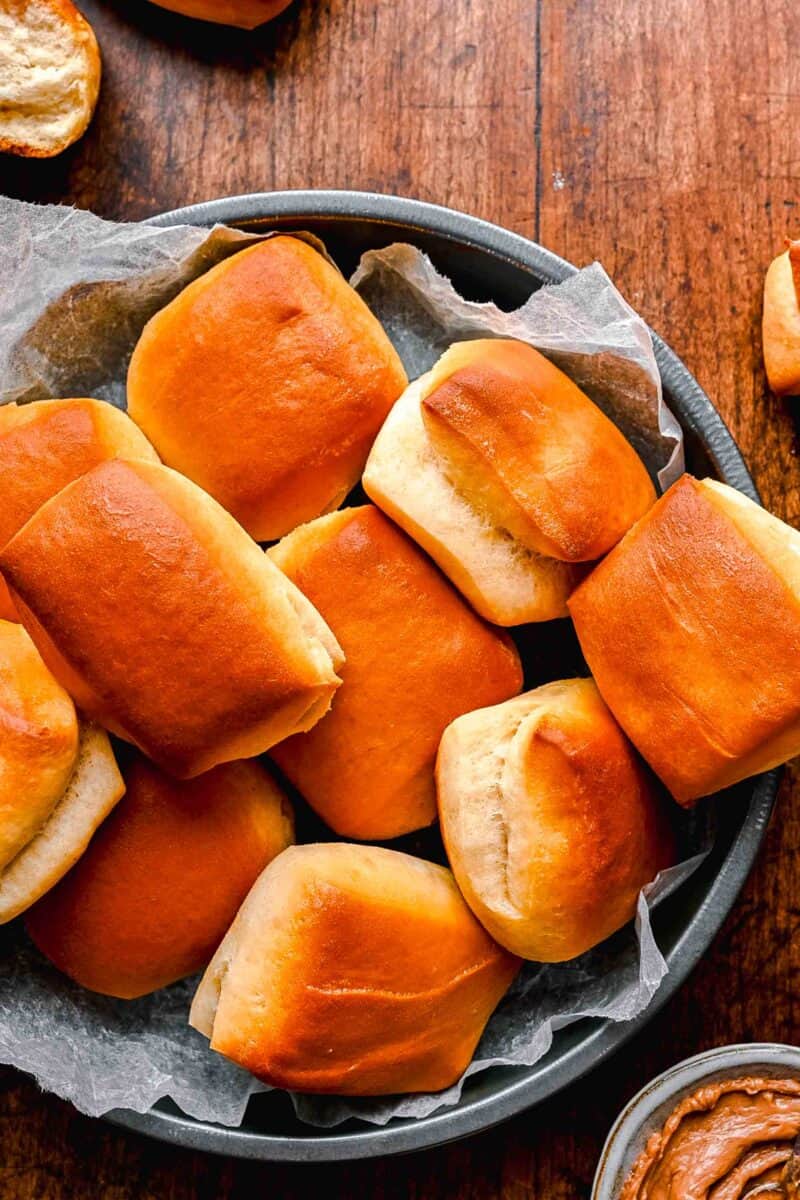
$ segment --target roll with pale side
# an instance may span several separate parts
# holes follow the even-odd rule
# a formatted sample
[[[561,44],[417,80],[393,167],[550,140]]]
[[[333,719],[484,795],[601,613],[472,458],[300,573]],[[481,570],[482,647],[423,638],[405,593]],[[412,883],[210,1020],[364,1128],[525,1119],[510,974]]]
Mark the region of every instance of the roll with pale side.
[[[443,734],[437,762],[437,786],[441,827],[450,863],[462,893],[478,919],[499,943],[522,958],[558,963],[576,957],[608,937],[634,916],[639,891],[675,859],[674,841],[661,797],[656,794],[654,783],[588,678],[552,682],[501,704],[458,717]]]
[[[374,506],[368,505],[321,517],[284,538],[268,554],[319,610],[342,646],[346,660],[341,672],[343,684],[328,715],[314,729],[275,746],[270,754],[311,805],[338,834],[353,838],[382,841],[428,825],[435,819],[434,759],[442,731],[460,713],[516,695],[523,683],[519,657],[509,636],[483,623],[418,547]]]
[[[733,489],[716,481],[683,476],[577,589],[569,605],[582,649],[602,696],[628,736],[681,804],[688,805],[705,795],[773,767],[800,752],[800,534]]]
[[[335,671],[342,654],[332,634],[311,604],[218,504],[192,483],[160,464],[114,460],[99,465],[46,502],[0,554],[0,565],[19,615],[55,675],[81,708],[113,732],[134,743],[171,775],[182,778],[196,775],[223,761],[255,756],[295,731],[308,729],[326,712],[339,681]]]
[[[12,920],[52,887],[82,854],[92,835],[123,794],[124,787],[106,734],[95,726],[79,720],[73,702],[47,669],[30,637],[20,625],[0,620],[0,924]]]
[[[211,1047],[273,1086],[306,1092],[368,1095],[436,1091],[453,1084],[467,1067],[486,1022],[515,976],[520,962],[496,945],[471,913],[447,869],[388,849],[338,843],[291,848],[278,857],[260,876],[203,977],[191,1008],[190,1023],[210,1039]]]
[[[128,410],[166,462],[205,488],[259,541],[275,540],[303,522],[337,508],[359,479],[373,440],[391,406],[407,384],[402,365],[380,324],[336,269],[310,245],[294,237],[278,236],[236,253],[195,281],[148,322],[134,351],[128,374]]]
[[[8,404],[0,407],[0,550],[47,499],[102,461],[113,458],[140,459],[157,462],[157,455],[137,426],[121,411],[102,401],[82,398],[35,401],[24,405]],[[7,588],[0,577],[0,618],[17,620]]]
[[[82,986],[101,993],[127,999],[146,994],[206,967],[250,888],[266,865],[293,842],[293,816],[288,802],[266,770],[256,761],[228,762],[190,781],[175,782],[135,752],[124,768],[126,795],[95,836],[85,854],[60,884],[28,912],[25,923],[34,942],[53,963]]]
[[[577,565],[603,556],[652,504],[656,495],[644,465],[616,426],[561,371],[526,343],[497,339],[459,343],[451,347],[429,373],[414,383],[393,408],[370,454],[362,484],[371,498],[420,543],[483,616],[504,626],[565,616],[567,596],[586,570]]]
[[[773,260],[767,272],[764,291],[762,330],[763,350],[766,370],[770,387],[778,395],[800,395],[800,240],[789,241],[787,250]]]

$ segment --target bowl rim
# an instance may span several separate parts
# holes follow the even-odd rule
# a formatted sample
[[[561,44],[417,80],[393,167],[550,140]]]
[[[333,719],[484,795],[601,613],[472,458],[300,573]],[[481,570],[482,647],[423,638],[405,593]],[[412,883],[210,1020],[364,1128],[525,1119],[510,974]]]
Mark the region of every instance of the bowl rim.
[[[418,1120],[395,1120],[384,1126],[369,1125],[299,1137],[216,1125],[156,1106],[143,1114],[118,1108],[104,1116],[111,1123],[178,1146],[245,1159],[306,1163],[336,1162],[413,1152],[437,1146],[488,1129],[559,1092],[608,1059],[647,1024],[681,986],[707,950],[725,920],[753,866],[768,825],[778,787],[780,769],[755,777],[746,816],[703,900],[667,955],[670,969],[649,1005],[637,1018],[623,1024],[600,1018],[584,1019],[587,1034],[539,1072],[536,1066],[515,1069],[511,1078],[505,1077],[495,1093],[442,1109]],[[150,224],[248,225],[303,219],[380,223],[438,237],[480,251],[548,282],[560,282],[576,272],[578,268],[531,240],[466,213],[411,198],[354,190],[303,189],[235,195],[177,208],[149,218]],[[698,433],[715,468],[728,482],[758,502],[760,498],[737,445],[722,418],[678,356],[651,330],[657,361],[665,388],[681,394],[681,422]]]
[[[705,1050],[672,1065],[646,1083],[625,1105],[614,1122],[603,1146],[592,1187],[591,1200],[615,1200],[614,1188],[625,1159],[627,1148],[642,1127],[659,1108],[673,1100],[677,1103],[679,1096],[700,1086],[704,1080],[741,1068],[743,1074],[748,1074],[755,1067],[775,1068],[784,1066],[800,1076],[800,1048],[785,1043],[752,1042],[730,1044]]]

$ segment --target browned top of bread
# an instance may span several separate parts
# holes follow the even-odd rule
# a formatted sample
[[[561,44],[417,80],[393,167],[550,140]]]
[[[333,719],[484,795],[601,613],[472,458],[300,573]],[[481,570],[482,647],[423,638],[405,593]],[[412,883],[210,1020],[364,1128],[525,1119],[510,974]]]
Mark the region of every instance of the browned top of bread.
[[[470,500],[529,549],[565,561],[589,561],[605,553],[654,502],[656,494],[642,461],[618,429],[568,377],[528,344],[501,339],[456,344],[433,373],[433,386],[422,399],[423,420],[436,451],[446,460],[452,480]]]
[[[0,564],[20,616],[55,673],[89,715],[138,745],[165,769],[178,776],[191,776],[227,759],[256,755],[291,731],[308,727],[327,708],[338,681],[332,665],[339,649],[319,617],[229,515],[196,486],[159,464],[115,460],[100,464],[44,505],[0,554]]]
[[[569,606],[583,651],[604,699],[635,744],[680,802],[687,803],[789,757],[800,749],[800,535],[725,485],[684,475],[572,594]]]
[[[0,620],[0,870],[6,866],[44,824],[61,798],[72,773],[78,750],[78,720],[73,702],[48,670],[28,634],[19,625]]]
[[[674,839],[655,783],[602,700],[592,679],[573,679],[549,683],[499,705],[463,715],[444,731],[437,762],[438,799],[443,835],[456,880],[476,916],[502,945],[523,957],[539,961],[563,961],[578,956],[613,933],[634,916],[639,891],[674,860]]]
[[[63,971],[87,989],[125,998],[143,995],[205,967],[261,870],[293,841],[292,808],[266,770],[256,760],[224,764],[192,780],[175,782],[134,752],[124,768],[126,793],[70,873],[27,914],[27,928],[38,947]]]
[[[273,1085],[297,1090],[359,1095],[438,1090],[453,1083],[466,1067],[485,1023],[519,967],[518,961],[500,949],[472,916],[447,869],[391,850],[340,843],[290,848],[269,866],[252,890],[201,983],[192,1008],[191,1023],[210,1037],[212,1047]]]
[[[153,0],[158,6],[193,18],[238,27],[250,30],[270,20],[288,7],[291,0]]]
[[[260,541],[276,539],[301,523],[337,507],[360,477],[373,437],[407,381],[399,359],[376,318],[333,266],[312,247],[295,237],[279,236],[236,253],[191,284],[147,324],[131,360],[128,381],[129,412],[152,441],[162,458],[209,491]]]
[[[422,552],[373,505],[332,513],[295,531],[269,552],[272,559],[304,592],[333,629],[347,659],[342,669],[343,686],[329,715],[312,730],[273,748],[272,756],[321,816],[340,834],[361,839],[386,839],[425,826],[435,820],[434,761],[441,732],[454,717],[469,709],[498,701],[518,692],[523,680],[518,655],[510,638],[480,620]]]
[[[37,401],[21,406],[14,404],[0,406],[0,549],[4,546],[43,503],[69,483],[102,461],[116,457],[157,461],[157,456],[145,437],[129,418],[110,404],[92,399],[81,398]],[[16,619],[5,585],[0,578],[0,617]]]

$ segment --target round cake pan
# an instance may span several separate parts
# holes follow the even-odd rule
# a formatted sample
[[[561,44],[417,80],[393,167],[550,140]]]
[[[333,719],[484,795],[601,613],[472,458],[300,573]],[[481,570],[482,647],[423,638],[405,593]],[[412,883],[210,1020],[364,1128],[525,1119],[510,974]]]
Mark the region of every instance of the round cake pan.
[[[588,1018],[557,1032],[549,1054],[531,1068],[496,1068],[468,1078],[459,1103],[418,1121],[394,1120],[382,1128],[353,1121],[323,1131],[299,1122],[285,1093],[271,1092],[252,1099],[242,1127],[231,1129],[193,1121],[166,1101],[144,1115],[119,1110],[109,1115],[115,1123],[179,1145],[250,1159],[308,1162],[336,1161],[416,1151],[481,1131],[551,1097],[613,1054],[625,1041],[638,1032],[679,987],[706,950],[730,910],[754,862],[769,819],[777,787],[777,771],[747,781],[730,792],[720,807],[715,847],[700,869],[654,912],[654,929],[670,970],[646,1012],[625,1024]],[[474,217],[414,200],[368,193],[333,191],[298,191],[235,196],[177,210],[154,217],[154,224],[227,224],[253,230],[307,230],[320,236],[343,271],[351,272],[363,251],[399,241],[412,243],[428,253],[436,266],[471,300],[493,300],[505,310],[521,305],[537,287],[566,279],[576,268],[537,244]],[[759,499],[739,451],[721,418],[679,358],[654,334],[653,339],[666,399],[684,429],[688,468],[697,474],[715,476]]]
[[[748,1043],[715,1048],[685,1060],[668,1069],[645,1086],[626,1106],[612,1128],[603,1150],[593,1186],[592,1200],[617,1200],[628,1174],[650,1135],[660,1129],[677,1104],[707,1082],[740,1077],[800,1078],[800,1048],[772,1043]]]

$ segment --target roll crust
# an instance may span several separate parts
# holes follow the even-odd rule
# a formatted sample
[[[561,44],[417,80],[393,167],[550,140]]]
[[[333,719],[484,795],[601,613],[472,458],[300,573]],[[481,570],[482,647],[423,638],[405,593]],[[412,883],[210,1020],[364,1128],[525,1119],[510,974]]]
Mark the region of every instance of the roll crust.
[[[450,348],[431,371],[410,387],[392,411],[370,454],[363,480],[368,495],[425,548],[482,615],[498,624],[509,625],[564,616],[567,596],[586,570],[578,565],[604,554],[655,500],[655,492],[642,462],[612,422],[557,368],[527,344],[497,339],[459,343]]]
[[[5,867],[30,840],[47,819],[63,794],[75,764],[78,747],[78,719],[72,700],[51,675],[25,629],[5,621],[0,622],[0,867]]]
[[[341,843],[295,847],[282,854],[261,875],[204,975],[192,1006],[190,1023],[211,1039],[211,1047],[272,1085],[299,1091],[353,1095],[372,1095],[439,1090],[452,1084],[467,1066],[486,1022],[512,980],[520,963],[497,946],[470,913],[448,870],[395,851]]]
[[[289,6],[292,0],[152,0],[160,7],[192,18],[251,30],[277,16]]]
[[[379,323],[334,267],[308,244],[294,237],[278,236],[237,253],[202,276],[148,322],[133,355],[128,376],[129,411],[166,462],[205,488],[260,542],[278,538],[305,521],[336,508],[359,479],[372,441],[392,404],[407,384],[401,362]]]
[[[30,840],[0,872],[0,923],[8,922],[26,910],[55,885],[82,855],[96,830],[107,817],[124,793],[124,784],[116,763],[108,735],[96,725],[81,720],[76,759],[63,793],[45,821]]]
[[[343,686],[329,715],[312,730],[273,747],[271,755],[316,811],[339,835],[366,840],[392,838],[430,824],[435,818],[434,760],[442,730],[461,712],[515,695],[523,684],[519,657],[510,639],[480,620],[418,548],[376,508],[372,504],[323,517],[295,531],[270,551],[269,556],[299,587],[329,623],[344,651]]]
[[[26,631],[20,625],[0,620],[0,924],[9,921],[58,881],[83,850],[93,832],[124,791],[106,734],[79,720],[72,700],[51,674]]]
[[[639,890],[675,860],[674,841],[663,804],[637,755],[612,717],[591,680],[574,679],[547,684],[505,703],[461,716],[444,732],[437,760],[437,791],[442,832],[452,870],[464,897],[479,920],[498,942],[523,958],[557,963],[574,958],[605,939],[634,917]]]
[[[274,566],[229,515],[197,487],[163,465],[117,460],[100,464],[47,502],[0,553],[0,564],[18,612],[51,669],[85,712],[141,749],[169,773],[181,778],[194,776],[224,761],[254,756],[292,732],[311,727],[327,709],[339,681],[335,671],[342,654],[332,634],[312,606]]]
[[[256,878],[268,863],[294,841],[292,807],[270,775],[255,761],[228,763],[188,782],[173,781],[136,753],[125,766],[126,795],[72,871],[26,915],[27,929],[35,944],[62,971],[89,990],[125,999],[141,996],[205,968]]]
[[[800,395],[800,240],[789,241],[787,250],[773,260],[767,272],[764,293],[762,332],[764,358],[769,385],[777,395]]]
[[[0,535],[0,548],[4,547],[39,507],[69,483],[102,461],[115,457],[158,461],[156,453],[136,425],[122,412],[107,403],[87,398],[36,401],[22,406],[14,404],[0,406]],[[0,577],[0,619],[17,620],[7,588]]]
[[[632,741],[681,804],[690,805],[700,797],[775,766],[800,751],[800,535],[727,485],[684,475],[574,592],[569,604],[581,646],[604,700]]]

